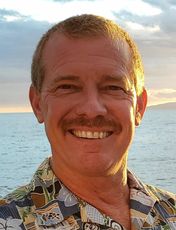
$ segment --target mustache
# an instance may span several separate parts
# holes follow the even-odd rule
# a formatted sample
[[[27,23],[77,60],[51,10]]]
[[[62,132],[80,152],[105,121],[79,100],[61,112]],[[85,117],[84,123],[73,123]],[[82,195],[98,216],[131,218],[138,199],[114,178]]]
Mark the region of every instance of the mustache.
[[[69,129],[72,126],[85,126],[91,128],[93,127],[96,128],[106,127],[114,129],[115,128],[116,130],[117,126],[119,129],[120,124],[116,124],[118,123],[114,121],[114,120],[106,118],[102,116],[98,116],[93,119],[89,119],[85,117],[80,117],[72,119],[65,119],[63,122],[62,127],[65,131]]]

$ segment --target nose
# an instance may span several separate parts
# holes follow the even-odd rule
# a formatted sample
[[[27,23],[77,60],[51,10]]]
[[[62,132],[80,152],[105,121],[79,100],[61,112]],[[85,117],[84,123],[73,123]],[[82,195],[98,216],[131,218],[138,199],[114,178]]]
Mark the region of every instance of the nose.
[[[100,97],[97,92],[93,92],[93,89],[89,92],[83,95],[81,99],[81,102],[77,105],[76,114],[79,116],[84,116],[88,118],[88,119],[92,119],[98,116],[105,116],[107,113],[107,109],[103,101]]]

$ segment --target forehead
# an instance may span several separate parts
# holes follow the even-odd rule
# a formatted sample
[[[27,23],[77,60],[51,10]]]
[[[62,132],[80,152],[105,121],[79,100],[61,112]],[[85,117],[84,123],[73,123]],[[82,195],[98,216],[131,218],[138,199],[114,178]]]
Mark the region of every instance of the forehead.
[[[74,66],[74,68],[79,67],[79,65],[85,65],[85,69],[92,66],[95,70],[101,67],[101,69],[106,68],[113,68],[120,69],[124,68],[129,71],[131,68],[131,54],[130,49],[128,45],[124,40],[120,39],[113,41],[112,39],[103,37],[89,38],[68,38],[62,34],[54,33],[49,39],[46,44],[43,51],[42,57],[42,61],[44,65],[45,70],[45,74],[49,74],[57,69],[62,69],[69,66]]]

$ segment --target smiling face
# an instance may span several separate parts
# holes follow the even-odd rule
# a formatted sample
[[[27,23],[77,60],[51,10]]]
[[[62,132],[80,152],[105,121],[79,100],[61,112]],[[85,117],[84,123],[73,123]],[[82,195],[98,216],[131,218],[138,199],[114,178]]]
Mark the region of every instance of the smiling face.
[[[40,94],[32,86],[30,92],[30,98],[33,109],[39,121],[44,122],[47,135],[51,146],[53,167],[62,170],[76,172],[87,175],[108,175],[116,172],[126,159],[128,149],[134,134],[136,108],[143,108],[139,111],[142,117],[145,106],[140,107],[144,100],[144,95],[137,99],[136,93],[130,76],[131,72],[130,52],[127,44],[121,40],[114,42],[106,38],[78,39],[71,39],[67,38],[63,35],[55,33],[48,41],[44,50],[42,58],[45,66],[45,77]]]

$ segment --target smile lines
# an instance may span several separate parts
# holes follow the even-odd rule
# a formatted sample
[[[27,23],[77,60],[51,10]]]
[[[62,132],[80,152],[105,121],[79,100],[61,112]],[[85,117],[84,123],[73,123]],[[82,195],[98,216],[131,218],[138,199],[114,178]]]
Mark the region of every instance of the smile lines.
[[[112,133],[113,132],[102,131],[98,132],[98,131],[93,132],[91,131],[84,131],[76,130],[72,130],[71,133],[75,136],[80,138],[95,139],[102,139],[107,137],[111,135]]]

